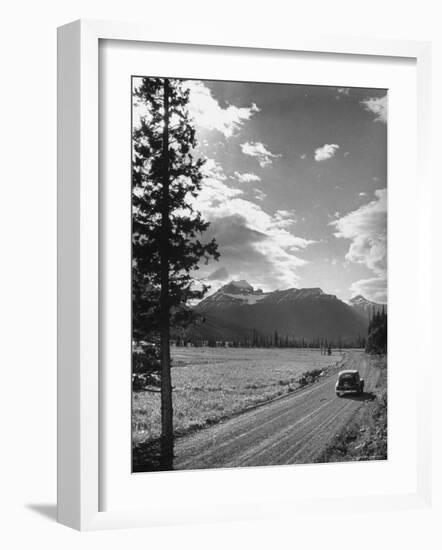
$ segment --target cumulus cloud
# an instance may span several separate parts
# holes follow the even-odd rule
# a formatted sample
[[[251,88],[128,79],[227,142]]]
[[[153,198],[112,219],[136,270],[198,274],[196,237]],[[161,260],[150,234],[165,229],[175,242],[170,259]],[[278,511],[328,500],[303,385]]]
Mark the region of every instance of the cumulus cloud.
[[[387,215],[387,189],[382,189],[375,192],[376,199],[336,220],[330,223],[336,228],[335,236],[339,238],[344,238],[352,241],[346,257],[349,261],[365,264],[370,269],[378,273],[384,272],[386,268]]]
[[[330,223],[337,231],[333,234],[338,238],[343,238],[352,241],[345,257],[347,261],[364,265],[374,273],[374,278],[358,281],[352,286],[365,290],[364,295],[372,299],[379,299],[379,294],[386,291],[387,261],[387,189],[376,190],[374,200]]]
[[[207,178],[214,178],[218,180],[223,181],[227,180],[227,177],[224,172],[221,166],[218,162],[211,158],[206,158],[203,159],[205,162],[202,168],[203,175]]]
[[[350,88],[342,87],[336,89],[336,93],[335,97],[338,101],[342,96],[348,96],[350,92]]]
[[[294,224],[294,219],[291,214],[282,211],[278,211],[271,215],[266,212],[258,205],[239,196],[238,190],[229,188],[220,181],[217,186],[211,188],[205,187],[197,198],[197,206],[210,221],[216,218],[226,218],[233,215],[239,215],[244,219],[248,228],[261,234],[265,235],[267,240],[271,240],[274,245],[277,249],[282,248],[294,251],[298,251],[305,248],[310,244],[314,243],[315,241],[297,237],[285,229],[287,225],[287,220]],[[220,200],[220,194],[222,194],[222,198],[229,196],[230,200]],[[305,263],[301,259],[300,264]]]
[[[210,158],[206,158],[202,170],[204,177],[202,188],[197,198],[190,196],[187,197],[187,203],[201,211],[206,212],[215,207],[233,199],[245,193],[240,189],[229,186],[225,182],[227,178],[220,164]]]
[[[315,152],[314,157],[317,162],[325,161],[326,160],[332,158],[340,147],[338,144],[324,144],[323,146],[316,149]]]
[[[280,228],[287,228],[296,223],[296,219],[294,211],[284,210],[285,209],[280,209],[275,212],[273,217],[275,221],[275,225],[276,225]]]
[[[210,274],[207,277],[208,280],[217,280],[221,281],[225,280],[229,277],[229,273],[225,267],[220,267]]]
[[[248,227],[246,218],[237,213],[227,216],[211,218],[209,227],[205,233],[205,238],[210,239],[215,238],[217,242],[223,269],[210,272],[210,266],[201,266],[199,272],[199,278],[208,279],[214,291],[226,281],[225,273],[231,279],[246,279],[254,284],[263,285],[262,275],[274,272],[274,267],[271,259],[264,254],[261,249],[267,238],[265,234]]]
[[[372,112],[375,116],[374,120],[386,123],[388,114],[388,102],[387,95],[379,98],[367,98],[361,101],[361,103],[364,107],[366,111]]]
[[[211,222],[205,236],[209,239],[216,238],[221,256],[220,260],[232,279],[247,279],[254,284],[266,289],[285,288],[294,286],[300,281],[297,273],[300,266],[305,265],[306,261],[295,254],[313,242],[294,236],[285,229],[281,227],[273,217],[266,214],[258,207],[253,208],[252,202],[245,206],[246,201],[241,200],[242,204],[237,204],[230,208],[231,215],[216,217],[207,217]],[[207,267],[202,266],[199,273],[204,277]],[[241,207],[243,214],[238,212]],[[216,278],[212,276],[211,281]]]
[[[271,214],[267,212],[259,205],[244,198],[243,191],[227,184],[219,164],[210,161],[208,172],[204,180],[201,191],[197,198],[189,198],[189,202],[202,213],[203,217],[211,223],[203,238],[215,237],[219,245],[220,261],[231,278],[247,278],[266,289],[285,288],[296,285],[299,279],[297,272],[299,267],[307,263],[300,255],[301,251],[316,242],[293,234],[291,227],[296,221],[293,211],[280,209]],[[209,278],[214,282],[213,267],[201,265],[198,277]],[[259,194],[259,190],[253,191]],[[218,274],[218,280],[222,281]],[[213,288],[217,287],[215,282]]]
[[[215,130],[223,134],[225,138],[229,138],[238,133],[242,127],[252,116],[260,111],[259,107],[254,103],[247,107],[239,107],[229,104],[225,106],[221,106],[208,87],[202,81],[183,81],[183,88],[190,90],[188,107],[190,116],[192,117],[198,127],[208,130]],[[146,117],[149,121],[149,114],[143,104],[139,103],[134,103],[133,112],[133,121],[134,127],[139,126],[141,117]],[[133,85],[134,89],[140,85],[142,78],[133,78]],[[171,119],[172,125],[176,120],[176,115],[172,114]],[[208,141],[203,138],[202,143],[207,145]]]
[[[256,188],[256,189],[252,190],[254,191],[255,200],[256,199],[260,201],[263,201],[266,197],[267,195],[261,190]]]
[[[261,181],[261,178],[257,175],[253,173],[241,173],[236,171],[235,170],[234,175],[239,182],[242,183],[256,182]]]
[[[281,154],[275,154],[269,151],[266,147],[262,142],[245,142],[240,145],[242,152],[246,155],[251,156],[257,158],[259,165],[263,168],[271,165],[274,159],[278,158],[282,156]]]
[[[227,138],[231,137],[239,131],[245,122],[251,118],[256,113],[260,111],[257,105],[253,103],[248,107],[239,107],[229,104],[225,107],[221,106],[212,94],[211,90],[200,81],[186,81],[185,86],[190,90],[189,107],[189,111],[198,126],[211,130],[216,130],[220,132]]]
[[[192,204],[196,202],[196,208],[203,211],[207,211],[215,208],[230,200],[235,198],[243,194],[242,190],[228,186],[221,180],[214,177],[205,178],[203,187],[200,193],[199,193],[197,201],[194,201],[190,198],[188,202]]]

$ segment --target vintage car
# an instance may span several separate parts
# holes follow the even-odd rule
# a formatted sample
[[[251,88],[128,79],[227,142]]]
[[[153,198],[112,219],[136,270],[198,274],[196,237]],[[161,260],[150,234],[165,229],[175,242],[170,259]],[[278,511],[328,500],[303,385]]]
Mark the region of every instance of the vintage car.
[[[364,391],[364,380],[360,376],[358,370],[344,370],[339,372],[337,381],[335,387],[336,395],[339,397],[346,394],[362,394]]]

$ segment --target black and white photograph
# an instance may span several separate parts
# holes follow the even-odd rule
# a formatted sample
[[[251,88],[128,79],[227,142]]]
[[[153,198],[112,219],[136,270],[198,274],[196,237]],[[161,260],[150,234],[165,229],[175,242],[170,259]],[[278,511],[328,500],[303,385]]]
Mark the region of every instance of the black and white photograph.
[[[81,550],[152,547],[161,550],[284,550],[294,543],[302,550],[335,550],[349,544],[360,549],[435,550],[441,548],[442,477],[437,466],[442,460],[439,336],[441,331],[442,223],[437,131],[442,125],[442,37],[436,2],[359,4],[345,0],[259,3],[247,0],[209,5],[201,0],[158,2],[24,2],[6,5],[2,96],[3,162],[2,366],[3,448],[3,549],[77,549],[81,536]]]
[[[132,133],[131,137],[132,295],[132,406],[132,472],[146,472],[387,460],[387,141],[388,89],[284,83],[192,80],[174,76],[135,75],[131,83]]]

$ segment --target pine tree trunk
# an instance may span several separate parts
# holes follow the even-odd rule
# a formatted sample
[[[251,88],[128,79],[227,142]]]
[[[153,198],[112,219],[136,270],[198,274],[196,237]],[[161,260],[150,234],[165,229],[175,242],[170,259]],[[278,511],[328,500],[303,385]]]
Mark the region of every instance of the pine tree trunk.
[[[166,78],[164,84],[164,113],[163,146],[162,154],[163,162],[162,200],[161,219],[161,283],[160,308],[161,367],[161,423],[162,427],[161,440],[161,469],[170,471],[173,467],[173,411],[170,354],[170,316],[169,293],[169,247],[170,225],[169,197],[169,82]]]

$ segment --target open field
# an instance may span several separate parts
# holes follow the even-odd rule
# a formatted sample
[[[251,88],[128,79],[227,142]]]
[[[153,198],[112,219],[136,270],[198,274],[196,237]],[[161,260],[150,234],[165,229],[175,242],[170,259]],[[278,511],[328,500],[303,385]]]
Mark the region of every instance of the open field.
[[[181,435],[218,422],[257,405],[292,392],[299,387],[298,381],[302,373],[316,369],[322,370],[335,365],[341,360],[341,354],[335,351],[332,356],[322,355],[319,350],[299,349],[189,348],[172,348],[172,355],[174,366],[172,370],[172,379],[174,390],[174,414],[175,434]],[[134,392],[133,397],[133,410],[132,425],[134,446],[156,439],[160,434],[160,394],[148,392]]]
[[[325,374],[315,382],[298,391],[289,393],[260,407],[256,407],[220,423],[176,439],[174,469],[228,468],[235,467],[303,464],[317,462],[323,453],[352,420],[358,410],[368,410],[366,405],[377,401],[374,389],[378,386],[381,370],[372,366],[371,357],[360,351],[347,351],[338,366],[329,368]],[[340,398],[335,395],[336,369],[358,369],[365,382],[365,391],[361,394],[350,394]]]

